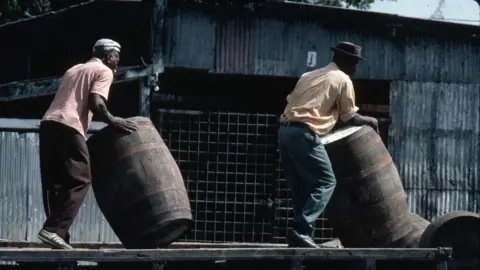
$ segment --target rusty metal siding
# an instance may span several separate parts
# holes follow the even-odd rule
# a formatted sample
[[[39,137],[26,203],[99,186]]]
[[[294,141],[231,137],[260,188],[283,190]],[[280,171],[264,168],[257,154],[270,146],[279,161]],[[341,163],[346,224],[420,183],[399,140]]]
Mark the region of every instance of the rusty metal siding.
[[[480,78],[478,75],[480,72],[480,48],[475,44],[467,40],[460,40],[436,38],[421,36],[405,36],[405,80],[418,81],[446,82],[467,83],[480,83]]]
[[[16,241],[37,241],[37,234],[43,224],[45,218],[43,209],[39,160],[39,150],[38,121],[32,120],[22,120],[0,119],[0,223],[0,239],[4,239]],[[72,242],[95,242],[118,243],[119,241],[98,208],[93,194],[90,190],[71,230]],[[104,125],[94,124],[95,130]]]
[[[425,81],[466,83],[470,82],[480,83],[479,71],[480,50],[477,44],[467,36],[459,38],[438,37],[432,34],[421,34],[406,27],[387,24],[366,24],[364,17],[353,12],[351,15],[362,22],[357,25],[333,25],[320,15],[315,18],[304,18],[299,15],[280,15],[265,14],[259,11],[239,9],[234,12],[221,12],[221,10],[189,9],[182,7],[169,7],[167,25],[167,62],[169,67],[199,68],[218,73],[275,76],[298,76],[307,71],[327,64],[331,59],[330,46],[334,46],[339,41],[351,41],[362,46],[367,61],[361,61],[354,78],[373,79]],[[316,52],[315,65],[308,66],[308,52]],[[330,10],[328,16],[334,16],[335,12]]]
[[[165,58],[167,67],[193,68],[200,69],[212,70],[214,66],[215,44],[215,23],[211,17],[205,12],[194,10],[172,9],[167,13],[166,27],[167,31],[166,40],[166,53]]]
[[[169,67],[182,67],[207,69],[217,73],[258,75],[273,76],[298,76],[307,71],[327,64],[331,59],[330,47],[335,45],[339,41],[347,40],[363,45],[364,55],[371,60],[361,62],[356,77],[376,79],[403,79],[405,64],[398,59],[404,59],[404,49],[401,39],[388,32],[368,31],[360,28],[356,29],[326,26],[321,21],[310,19],[288,19],[280,17],[264,16],[255,12],[242,12],[221,14],[204,11],[195,11],[172,8],[169,12],[167,23],[167,62]],[[308,52],[316,53],[315,64],[309,65]]]
[[[411,207],[417,213],[426,217],[433,217],[451,210],[466,210],[476,212],[480,210],[478,204],[480,197],[480,84],[461,84],[410,82],[398,81],[391,84],[390,107],[391,121],[388,147],[398,169],[407,193],[413,194],[409,197]]]
[[[219,20],[216,38],[215,72],[220,73],[277,76],[298,76],[308,70],[307,63],[307,57],[309,50],[316,53],[316,65],[309,68],[319,67],[328,60],[330,40],[328,31],[311,21],[303,21],[290,24],[275,18],[265,18],[252,14],[251,15]]]
[[[298,76],[307,71],[327,64],[331,59],[330,47],[335,45],[338,41],[348,40],[363,45],[365,57],[376,57],[368,61],[361,62],[356,77],[376,79],[393,78],[401,78],[403,74],[403,61],[397,61],[403,58],[403,47],[395,45],[395,40],[384,34],[373,34],[336,28],[327,28],[319,22],[311,20],[286,21],[275,18],[266,18],[259,15],[249,14],[251,15],[239,15],[233,18],[219,20],[216,37],[215,72],[220,73],[279,76]],[[308,65],[308,52],[316,53],[315,65]]]
[[[361,63],[356,77],[376,79],[402,79],[404,72],[404,61],[398,61],[404,58],[404,48],[400,39],[395,37],[389,32],[367,31],[361,28],[357,29],[327,26],[319,20],[311,19],[296,19],[262,15],[258,12],[250,11],[228,12],[223,14],[219,12],[172,7],[168,11],[166,49],[166,58],[167,66],[200,69],[206,69],[214,73],[278,76],[298,76],[307,71],[327,64],[331,59],[330,47],[335,45],[339,41],[348,40],[362,45],[365,57],[370,57],[370,61],[365,61]],[[309,64],[308,52],[314,52],[316,56],[313,66]]]
[[[402,37],[394,35],[393,30],[377,29],[367,29],[359,27],[357,28],[334,28],[330,30],[330,36],[331,42],[330,46],[335,46],[337,41],[349,41],[362,46],[362,53],[367,60],[360,61],[355,74],[352,78],[375,79],[381,80],[386,79],[393,80],[403,78],[405,74],[405,63],[403,60],[405,57],[404,43]],[[323,63],[331,60],[332,54],[328,53],[327,57]],[[327,50],[325,47],[323,50]]]
[[[407,189],[406,193],[408,197],[409,211],[418,214],[426,219],[431,220],[441,215],[457,210],[468,210],[473,211],[479,209],[479,196],[478,192],[472,191],[444,190],[411,189]]]

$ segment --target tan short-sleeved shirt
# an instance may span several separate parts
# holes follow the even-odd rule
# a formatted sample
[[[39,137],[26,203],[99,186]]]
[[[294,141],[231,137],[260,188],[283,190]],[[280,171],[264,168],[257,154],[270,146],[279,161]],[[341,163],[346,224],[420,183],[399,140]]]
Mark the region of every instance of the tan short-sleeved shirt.
[[[355,95],[352,81],[348,75],[341,71],[335,63],[332,62],[325,67],[303,74],[297,83],[295,89],[287,97],[287,105],[280,119],[281,122],[302,122],[306,124],[318,135],[322,136],[330,132],[339,118],[344,122],[350,120],[358,110],[355,104]]]
[[[67,71],[62,78],[53,101],[42,119],[59,122],[76,129],[80,134],[85,135],[91,123],[93,114],[88,107],[88,97],[90,93],[94,93],[98,94],[107,100],[110,88],[113,81],[113,71],[109,68],[98,58],[94,58],[83,64],[79,64],[74,66]]]

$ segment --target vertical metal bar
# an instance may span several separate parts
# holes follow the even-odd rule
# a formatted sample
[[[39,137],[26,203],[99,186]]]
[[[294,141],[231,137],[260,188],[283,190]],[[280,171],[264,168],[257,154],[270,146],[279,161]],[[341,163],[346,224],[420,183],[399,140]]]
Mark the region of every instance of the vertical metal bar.
[[[207,164],[207,172],[205,182],[205,195],[204,199],[205,203],[204,218],[205,225],[207,225],[208,221],[207,208],[208,210],[208,194],[209,180],[211,173],[209,164]],[[212,114],[213,113],[209,112],[208,126],[207,153],[210,153],[210,147],[212,143],[210,140],[211,129],[212,117],[211,119]],[[207,240],[207,226],[205,226],[204,231],[204,240]],[[218,172],[218,154],[217,156],[217,162],[216,167]],[[218,135],[217,136],[217,143],[218,141]],[[217,129],[218,129],[219,128],[217,124]],[[217,134],[218,134],[218,130],[217,130]]]
[[[233,210],[232,208],[233,216],[232,224],[233,232],[233,240],[236,241],[237,239],[237,235],[241,235],[239,236],[242,237],[241,233],[237,232],[237,219],[237,197],[237,184],[235,175],[232,177],[233,181],[233,192],[229,190],[230,185],[229,184],[230,180],[229,173],[229,165],[230,161],[229,156],[230,152],[229,150],[231,142],[230,141],[229,130],[230,132],[230,120],[231,112],[227,112],[226,119],[227,117],[226,126],[226,135],[225,133],[226,141],[226,161],[225,165],[226,173],[226,181],[225,185],[226,185],[227,194],[233,193],[234,200],[233,203]]]
[[[138,96],[139,100],[139,115],[146,117],[150,117],[150,112],[151,94],[148,77],[144,77],[139,79],[139,92]]]
[[[291,269],[294,270],[302,270],[304,269],[303,262],[302,260],[294,260],[292,261],[292,265]]]
[[[158,84],[158,74],[164,72],[164,42],[166,34],[165,21],[165,17],[167,5],[167,0],[154,0],[153,5],[144,5],[148,8],[152,7],[150,24],[149,47],[149,57],[151,62],[150,71],[149,70],[150,76],[154,76],[155,80],[151,80],[148,76],[139,80],[139,114],[146,117],[150,117],[151,89]]]
[[[213,203],[215,208],[214,211],[217,212],[216,209],[218,204],[220,203],[218,199],[219,191],[219,182],[218,175],[216,175],[215,180],[215,191],[214,189],[215,194],[215,198]],[[217,143],[217,147],[222,143],[220,139],[221,138],[220,134],[221,118],[221,113],[218,113],[218,122]],[[214,226],[214,239],[212,240],[216,241],[217,239],[216,235],[219,235],[217,231],[217,224],[218,222],[216,217],[217,217],[216,213],[214,213],[214,222],[213,220]],[[218,153],[217,156],[217,171],[219,174],[219,164],[220,166],[219,156],[222,153]],[[224,224],[223,223],[224,227],[223,233],[222,233],[220,238],[226,239],[225,238],[225,222]],[[225,198],[224,200],[224,204],[225,204],[227,200]],[[227,174],[227,170],[226,169],[225,174]],[[226,193],[225,189],[223,192]],[[219,152],[218,147],[217,149]],[[227,160],[228,162],[228,157]]]
[[[225,212],[223,216],[223,233],[222,238],[226,241],[231,240],[235,240],[234,230],[232,225],[232,231],[230,232],[228,231],[230,227],[231,226],[227,226],[227,224],[232,222],[228,219],[228,214],[231,210],[229,209],[229,205],[233,205],[235,203],[229,201],[229,195],[228,174],[228,169],[226,169],[224,173],[225,175],[225,179],[224,177],[225,182],[223,186],[223,204],[224,212]],[[229,147],[228,138],[225,138],[227,139],[227,147]],[[230,234],[232,238],[227,240],[227,239]],[[226,133],[226,136],[228,137],[228,133]],[[228,162],[228,157],[227,159],[227,164]],[[228,131],[228,127],[227,125],[227,129]]]
[[[198,225],[197,221],[198,213],[198,203],[199,199],[198,195],[199,185],[199,181],[203,181],[200,177],[200,164],[201,160],[197,159],[196,162],[196,168],[195,179],[192,179],[196,182],[195,189],[194,217],[195,219],[193,232],[194,232],[193,240],[197,242]],[[203,131],[202,130],[202,125],[203,117],[202,119],[203,114],[197,118],[198,122],[197,133],[197,153],[199,157],[202,157],[202,152],[201,154],[202,149],[199,145],[205,143],[201,141],[202,136],[201,135]],[[206,116],[209,117],[209,115]],[[204,172],[207,173],[209,172]]]
[[[152,270],[164,270],[165,266],[165,262],[156,262],[152,263]]]
[[[438,261],[436,266],[436,270],[448,270],[448,262],[446,259],[446,258],[439,261]]]
[[[262,165],[259,163],[261,144],[260,145],[261,141],[260,135],[261,136],[259,128],[261,124],[261,114],[256,113],[256,134],[257,138],[255,146],[255,174],[253,178],[253,191],[254,197],[257,193],[257,187],[258,177],[260,173],[259,167]],[[263,238],[262,233],[260,237],[261,241]],[[254,205],[254,215],[255,213],[255,203]],[[260,228],[260,234],[262,231]]]
[[[376,260],[372,258],[367,258],[369,259],[365,259],[364,264],[364,269],[367,270],[376,270]]]
[[[164,73],[164,52],[165,46],[164,46],[166,34],[165,22],[165,18],[167,6],[167,0],[154,0],[152,11],[151,27],[150,32],[150,55],[152,63],[152,68],[151,73],[155,74]]]
[[[244,129],[241,129],[241,125],[245,125],[245,130],[248,130],[248,122],[249,114],[245,115],[245,123],[241,123],[241,114],[237,112],[236,125],[237,125],[236,132],[236,140],[237,144],[236,151],[236,156],[235,173],[239,182],[242,183],[243,181],[243,214],[244,212],[242,223],[242,228],[243,232],[242,239],[244,241],[253,241],[255,231],[250,239],[246,239],[246,233],[245,233],[247,229],[246,225],[249,219],[247,214],[247,210],[248,196],[247,197],[248,188],[247,188],[249,184],[247,180],[248,168],[247,164],[242,164],[244,167],[244,176],[242,180],[238,176],[239,172],[238,170],[239,162],[240,148],[247,153],[246,147],[240,146],[241,141],[248,141],[248,134],[243,134],[240,132]],[[244,140],[241,140],[240,136],[244,136]]]

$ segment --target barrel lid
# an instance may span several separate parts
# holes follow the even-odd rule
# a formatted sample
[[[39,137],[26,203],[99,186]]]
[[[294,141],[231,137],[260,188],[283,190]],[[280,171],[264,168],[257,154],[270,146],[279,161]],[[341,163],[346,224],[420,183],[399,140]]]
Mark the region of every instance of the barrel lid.
[[[349,127],[342,128],[338,130],[337,130],[332,133],[325,136],[321,138],[321,142],[325,145],[339,140],[349,136],[350,135],[356,132],[362,128],[362,126],[351,126]]]

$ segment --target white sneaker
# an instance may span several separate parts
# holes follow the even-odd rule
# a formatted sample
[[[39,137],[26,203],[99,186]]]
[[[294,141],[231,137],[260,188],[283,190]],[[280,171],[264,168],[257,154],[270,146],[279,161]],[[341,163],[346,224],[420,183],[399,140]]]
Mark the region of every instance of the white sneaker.
[[[38,238],[45,244],[53,248],[60,249],[74,249],[70,245],[65,242],[60,236],[55,233],[51,233],[43,229],[38,233]]]

